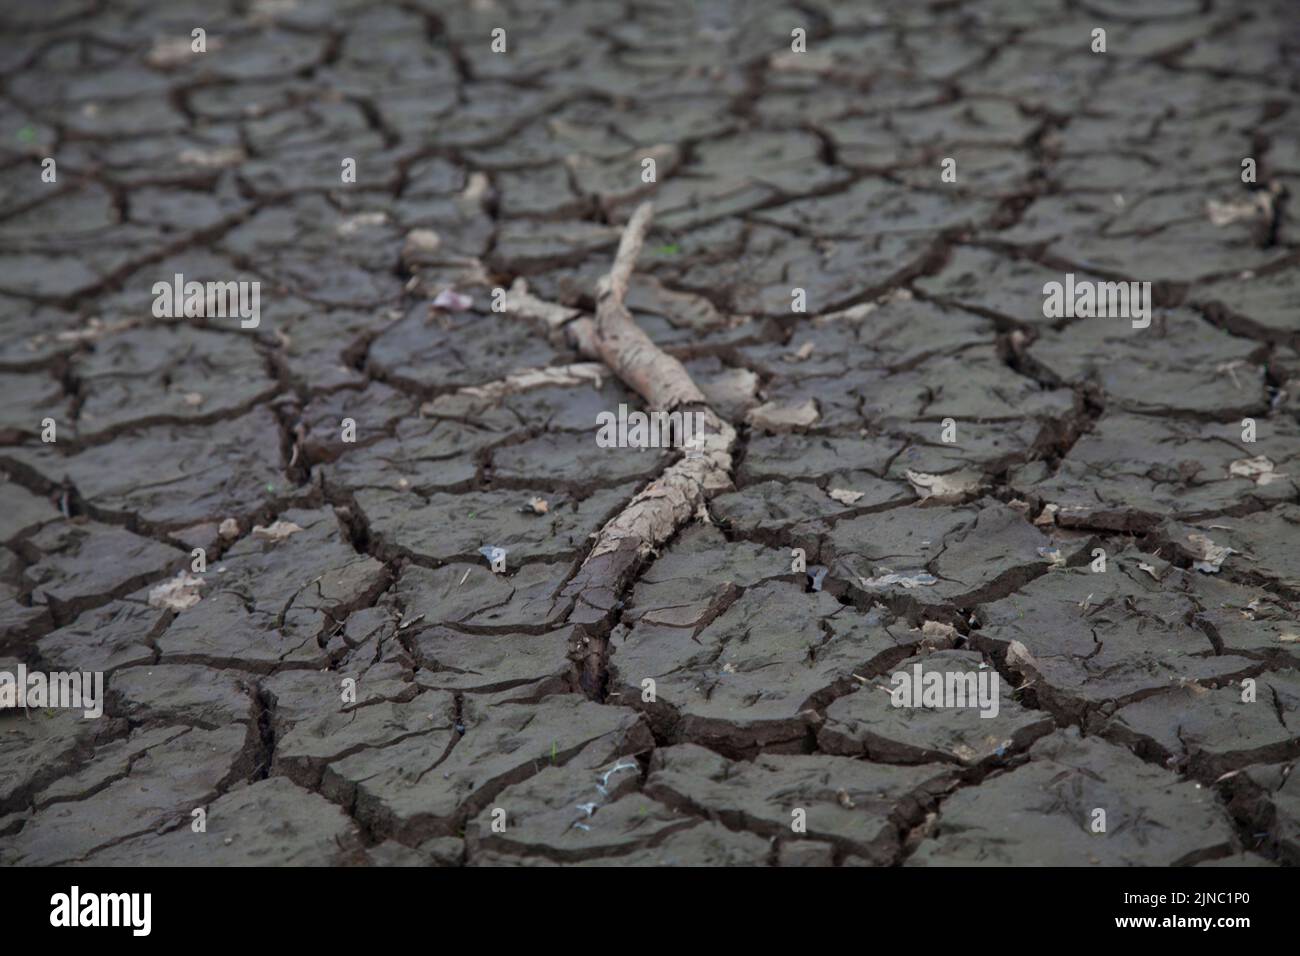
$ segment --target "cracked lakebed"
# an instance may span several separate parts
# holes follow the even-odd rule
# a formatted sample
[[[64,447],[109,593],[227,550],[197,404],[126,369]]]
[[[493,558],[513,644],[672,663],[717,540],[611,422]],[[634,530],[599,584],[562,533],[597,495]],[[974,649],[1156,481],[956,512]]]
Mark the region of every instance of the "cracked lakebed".
[[[56,0],[0,13],[0,643],[0,670],[103,672],[104,716],[57,708],[0,711],[0,865],[1296,865],[1300,856],[1300,508],[1300,109],[1296,19],[1285,0],[1090,2],[637,4],[274,1],[204,5],[207,53],[190,51],[191,14],[172,5]],[[657,355],[672,357],[731,436],[693,473],[678,450],[600,447],[598,414],[653,405],[577,333],[643,200],[655,213],[621,300]],[[1151,323],[1045,315],[1044,283],[1078,280],[1152,283]],[[997,710],[891,707],[890,675],[915,667],[998,676]],[[178,274],[199,282],[260,282],[260,319],[155,316],[152,287]],[[1094,27],[1108,29],[1109,53],[1088,49]],[[807,31],[807,53],[790,52],[791,29]]]

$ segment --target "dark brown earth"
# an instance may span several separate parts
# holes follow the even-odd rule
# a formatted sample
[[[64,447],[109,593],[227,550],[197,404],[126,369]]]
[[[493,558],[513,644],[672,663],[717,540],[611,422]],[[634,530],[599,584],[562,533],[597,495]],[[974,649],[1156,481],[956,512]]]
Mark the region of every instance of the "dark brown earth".
[[[1008,0],[873,3],[260,0],[239,3],[52,0],[6,6],[0,47],[0,668],[104,672],[105,716],[52,708],[0,713],[0,864],[235,864],[1276,865],[1300,857],[1300,476],[1300,243],[1291,198],[1300,188],[1300,25],[1292,0]],[[655,215],[625,301],[640,328],[684,369],[736,438],[719,476],[661,530],[604,552],[602,530],[683,453],[597,446],[596,415],[648,403],[574,344],[633,209],[649,198]],[[891,707],[889,675],[916,665],[999,675],[1000,713]],[[260,281],[262,320],[154,318],[152,286],[177,273],[199,281]],[[1153,282],[1153,319],[1043,317],[1043,285],[1066,277]],[[551,330],[528,308],[493,311],[493,293],[519,281],[559,312]]]

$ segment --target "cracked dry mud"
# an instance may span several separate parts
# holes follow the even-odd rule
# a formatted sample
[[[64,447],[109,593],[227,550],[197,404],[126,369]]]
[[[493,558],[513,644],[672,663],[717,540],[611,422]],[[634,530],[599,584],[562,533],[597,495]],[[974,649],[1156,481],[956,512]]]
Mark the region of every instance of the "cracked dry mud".
[[[1300,186],[1300,27],[1290,0],[1088,0],[852,3],[256,0],[238,3],[54,0],[6,6],[0,46],[0,473],[0,668],[105,673],[105,715],[58,709],[0,712],[0,864],[688,865],[1286,865],[1300,856],[1300,298],[1300,239],[1288,199]],[[677,361],[734,440],[691,473],[678,450],[598,447],[597,414],[651,406],[592,346],[619,237],[641,201],[655,208],[624,302],[652,343]],[[1065,277],[1153,282],[1153,320],[1044,318],[1043,284]],[[999,711],[891,707],[889,676],[916,666],[1000,676]],[[152,284],[186,279],[261,283],[260,326],[223,318],[155,319]],[[652,534],[623,534],[673,467],[686,493]],[[174,580],[186,601],[160,606],[157,589]],[[208,52],[189,50],[193,27],[207,29]],[[207,568],[190,580],[192,548],[205,549]],[[40,181],[43,156],[57,158],[57,182]],[[790,52],[791,29],[807,30],[807,53]],[[492,309],[494,288],[512,290],[507,312]],[[957,182],[940,180],[942,158],[957,159]]]

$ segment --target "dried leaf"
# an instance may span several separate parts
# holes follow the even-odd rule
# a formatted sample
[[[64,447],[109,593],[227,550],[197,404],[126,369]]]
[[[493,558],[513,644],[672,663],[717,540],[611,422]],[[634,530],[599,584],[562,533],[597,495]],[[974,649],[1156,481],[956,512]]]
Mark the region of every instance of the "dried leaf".
[[[1264,486],[1287,476],[1276,472],[1274,463],[1266,457],[1261,455],[1252,458],[1242,459],[1232,462],[1229,467],[1229,474],[1236,477],[1243,477],[1253,479],[1258,486]]]
[[[950,640],[954,640],[959,634],[952,625],[932,620],[927,620],[923,622],[921,629],[922,635],[927,638],[937,638]]]
[[[211,149],[189,148],[181,150],[178,156],[178,161],[182,164],[211,169],[216,168],[222,168],[239,165],[246,159],[246,155],[240,147],[216,147]]]
[[[177,611],[183,611],[196,605],[201,599],[200,590],[205,584],[203,577],[180,571],[177,576],[151,589],[148,596],[148,605],[155,608]]]
[[[780,405],[774,402],[768,402],[753,409],[748,413],[747,418],[750,424],[771,432],[785,432],[808,427],[815,423],[820,418],[815,401],[811,398],[797,405]]]
[[[1207,215],[1211,223],[1218,228],[1242,220],[1252,219],[1260,215],[1271,215],[1273,200],[1271,193],[1261,190],[1239,199],[1224,201],[1208,199],[1205,206]]]
[[[799,362],[805,361],[812,356],[815,349],[815,343],[811,341],[807,341],[796,351],[788,356],[788,361]]]
[[[490,181],[485,172],[478,171],[471,174],[464,189],[460,195],[461,200],[471,203],[479,203],[490,190]]]
[[[920,586],[929,586],[937,583],[937,578],[925,571],[918,571],[908,574],[902,574],[893,572],[888,569],[876,569],[882,571],[888,572],[872,578],[858,578],[864,587],[879,588],[895,585],[910,589]]]
[[[301,527],[292,522],[282,520],[278,520],[268,526],[256,525],[252,532],[254,536],[276,543],[281,542],[293,534],[303,531]]]
[[[436,252],[441,245],[441,239],[438,233],[431,229],[414,229],[406,235],[404,254],[419,252],[426,253]]]
[[[843,504],[850,505],[855,503],[863,497],[866,493],[845,489],[832,489],[827,493],[832,499]]]
[[[1017,640],[1011,640],[1008,646],[1006,656],[1007,665],[1021,671],[1036,676],[1039,672],[1039,664],[1023,643]]]
[[[1186,536],[1195,548],[1195,553],[1199,555],[1199,560],[1194,561],[1193,568],[1204,573],[1218,573],[1226,557],[1237,552],[1232,548],[1215,544],[1209,537],[1198,533],[1193,533]]]
[[[380,211],[378,212],[368,212],[355,214],[344,219],[336,226],[336,233],[341,236],[351,236],[365,229],[377,227],[384,224],[388,218],[387,213]]]
[[[981,480],[979,476],[969,472],[958,472],[942,475],[917,472],[909,469],[904,474],[921,498],[949,499],[962,497],[977,490],[980,486]]]
[[[472,308],[473,304],[472,298],[448,288],[440,291],[431,304],[436,308],[448,311],[466,311]]]

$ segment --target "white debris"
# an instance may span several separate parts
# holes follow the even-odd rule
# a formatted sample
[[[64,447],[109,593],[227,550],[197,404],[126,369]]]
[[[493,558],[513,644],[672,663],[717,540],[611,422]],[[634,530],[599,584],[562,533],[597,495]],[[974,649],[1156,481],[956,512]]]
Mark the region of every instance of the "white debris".
[[[1011,640],[1008,646],[1006,656],[1006,662],[1008,666],[1025,673],[1036,677],[1039,672],[1039,666],[1037,661],[1024,644],[1017,640]]]
[[[800,362],[805,361],[811,357],[815,348],[815,343],[812,341],[807,341],[795,352],[788,355],[788,360],[794,362]]]
[[[441,239],[438,233],[432,229],[413,229],[407,234],[405,242],[405,252],[409,253],[416,252],[432,253],[437,251],[441,244]]]
[[[1194,547],[1200,558],[1193,563],[1193,569],[1209,574],[1218,573],[1224,561],[1230,554],[1237,553],[1234,549],[1214,543],[1208,536],[1196,533],[1187,535],[1188,540]]]
[[[1217,227],[1222,227],[1238,221],[1252,219],[1259,215],[1268,216],[1272,214],[1273,196],[1269,191],[1261,190],[1252,193],[1247,197],[1235,200],[1221,201],[1210,199],[1205,204],[1206,214],[1212,224]]]
[[[375,212],[358,213],[341,221],[336,228],[337,235],[350,236],[364,229],[376,227],[385,224],[388,218],[387,213],[381,211]]]
[[[961,471],[942,475],[917,472],[909,469],[904,474],[921,498],[950,499],[960,498],[977,490],[981,483],[980,477],[971,472]]]
[[[930,620],[926,620],[923,624],[921,628],[922,635],[926,638],[934,639],[936,638],[954,641],[958,635],[956,628],[951,625],[937,621]]]
[[[826,493],[834,500],[843,504],[850,505],[854,504],[863,497],[866,493],[845,489],[831,489]]]
[[[810,398],[796,405],[783,405],[773,402],[767,402],[749,411],[747,419],[751,425],[775,433],[786,432],[813,425],[820,417],[814,400]]]
[[[433,307],[447,311],[466,311],[472,308],[474,302],[471,297],[449,288],[441,290],[433,301]]]
[[[859,578],[862,585],[869,588],[880,588],[896,585],[909,589],[921,586],[928,586],[936,584],[938,579],[928,572],[920,571],[905,574],[893,572],[886,568],[877,568],[877,577],[867,578]]]
[[[256,525],[252,532],[254,536],[276,543],[284,540],[293,534],[303,531],[301,527],[292,522],[282,520],[278,520],[268,526]]]
[[[1060,568],[1066,566],[1066,558],[1057,547],[1040,547],[1036,550],[1040,557],[1049,562],[1052,568]]]
[[[471,204],[480,203],[490,190],[491,184],[486,174],[480,170],[471,174],[464,189],[459,196],[462,200]]]
[[[1265,456],[1260,455],[1252,458],[1240,459],[1231,463],[1229,467],[1230,476],[1250,478],[1259,486],[1265,486],[1276,480],[1286,477],[1284,474],[1276,472],[1274,463]]]
[[[205,584],[203,577],[180,571],[177,576],[151,589],[148,596],[148,605],[155,608],[177,611],[183,611],[196,605],[201,599],[200,590]]]
[[[246,155],[242,149],[237,147],[217,147],[209,149],[204,149],[191,147],[181,150],[178,156],[178,161],[183,164],[203,168],[225,168],[239,165],[246,159]]]

